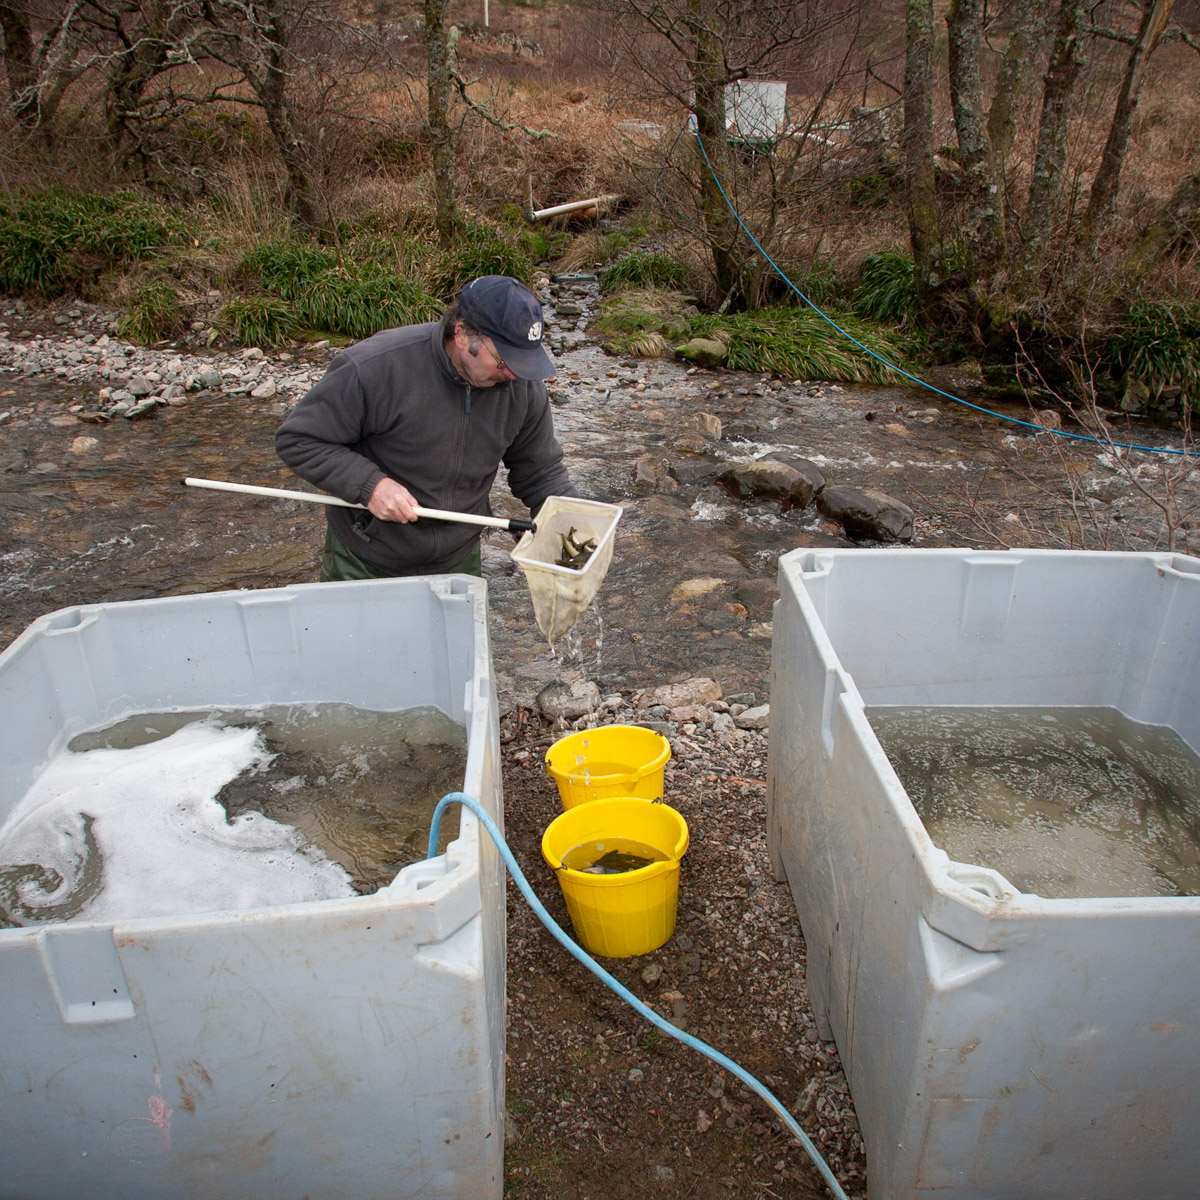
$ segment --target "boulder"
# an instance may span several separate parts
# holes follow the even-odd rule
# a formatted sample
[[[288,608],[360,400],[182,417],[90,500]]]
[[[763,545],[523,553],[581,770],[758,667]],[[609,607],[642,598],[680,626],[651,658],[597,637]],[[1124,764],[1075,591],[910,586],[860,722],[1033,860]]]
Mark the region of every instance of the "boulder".
[[[732,496],[738,499],[754,501],[777,501],[784,510],[805,508],[812,500],[814,493],[813,481],[805,473],[782,461],[765,458],[750,463],[739,464],[729,468],[718,476],[717,483]]]
[[[714,339],[697,337],[690,340],[676,350],[680,357],[699,366],[712,368],[724,366],[727,355],[727,346],[722,342]]]
[[[550,720],[560,716],[566,720],[574,720],[598,709],[602,699],[599,687],[591,680],[581,679],[570,683],[555,681],[542,688],[536,699],[538,710]]]
[[[820,468],[809,459],[777,452],[773,452],[763,457],[762,461],[772,461],[781,463],[797,471],[811,482],[814,496],[826,485],[826,479]]]
[[[737,728],[745,730],[761,730],[769,727],[770,704],[763,704],[743,711],[734,716],[733,721]]]
[[[683,486],[707,486],[715,483],[722,469],[720,464],[708,459],[688,459],[674,461],[667,466],[670,476]]]
[[[868,540],[888,542],[912,540],[914,513],[906,504],[876,490],[841,486],[825,487],[818,495],[817,506],[822,514],[840,524],[848,537],[854,540]]]
[[[645,709],[660,705],[670,709],[692,704],[707,705],[722,698],[722,690],[717,682],[707,677],[693,677],[681,682],[661,686],[645,692],[637,699],[636,704],[639,709]]]

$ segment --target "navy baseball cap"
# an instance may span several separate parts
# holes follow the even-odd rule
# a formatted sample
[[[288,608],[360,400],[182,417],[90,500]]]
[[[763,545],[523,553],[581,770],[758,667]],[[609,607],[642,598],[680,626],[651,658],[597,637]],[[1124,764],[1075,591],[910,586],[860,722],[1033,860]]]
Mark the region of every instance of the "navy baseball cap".
[[[519,378],[527,380],[543,380],[554,376],[557,370],[542,343],[544,325],[542,308],[536,296],[517,280],[506,276],[490,275],[477,278],[464,286],[458,299],[458,315],[466,323],[492,339],[506,366]]]

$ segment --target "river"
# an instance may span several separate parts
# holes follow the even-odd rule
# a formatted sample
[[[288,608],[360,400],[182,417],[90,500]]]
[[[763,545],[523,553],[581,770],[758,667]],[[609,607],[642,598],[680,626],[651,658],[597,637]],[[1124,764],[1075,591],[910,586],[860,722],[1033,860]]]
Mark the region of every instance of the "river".
[[[850,546],[839,527],[816,513],[732,500],[712,480],[722,467],[776,450],[812,459],[830,482],[877,488],[907,503],[916,513],[914,546],[1082,545],[1143,549],[1166,545],[1161,497],[1183,504],[1193,485],[1175,460],[1138,454],[1135,468],[1122,466],[1105,447],[1059,439],[996,419],[921,389],[796,383],[663,361],[613,358],[579,329],[558,338],[559,376],[552,389],[556,427],[581,494],[624,506],[612,565],[595,603],[553,653],[536,629],[523,578],[509,556],[512,538],[493,532],[484,545],[493,655],[501,695],[528,703],[545,683],[575,670],[607,688],[628,690],[697,675],[713,676],[728,693],[752,692],[765,700],[769,685],[771,609],[778,556],[797,547]],[[6,645],[36,617],[61,607],[217,590],[288,585],[315,580],[324,515],[318,506],[182,488],[181,477],[200,476],[278,487],[297,486],[273,452],[273,434],[294,394],[265,399],[201,390],[145,419],[85,424],[70,408],[94,402],[100,381],[74,381],[7,368],[0,380],[0,575],[0,646]],[[1029,408],[986,399],[966,371],[938,371],[938,386],[1025,422]],[[3,332],[16,344],[34,334],[68,337],[43,314],[23,322],[9,312]],[[500,480],[493,499],[498,512],[523,516]],[[1196,537],[1186,516],[1172,518],[1179,550]],[[183,347],[184,362],[212,362],[204,350]],[[1170,435],[1137,430],[1138,441]]]

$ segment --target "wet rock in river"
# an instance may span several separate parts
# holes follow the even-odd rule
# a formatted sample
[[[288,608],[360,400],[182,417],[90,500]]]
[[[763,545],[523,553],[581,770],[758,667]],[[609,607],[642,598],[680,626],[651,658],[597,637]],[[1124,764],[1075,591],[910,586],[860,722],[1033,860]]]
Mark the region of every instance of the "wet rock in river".
[[[673,479],[682,486],[707,486],[715,483],[722,469],[722,464],[711,460],[697,458],[674,461],[668,467],[668,472]]]
[[[851,540],[891,541],[912,541],[914,513],[906,504],[874,489],[863,489],[845,486],[834,486],[823,488],[817,499],[817,507],[822,514],[839,523]]]
[[[726,581],[720,577],[710,576],[692,578],[684,581],[677,585],[671,592],[670,600],[673,605],[688,603],[707,595],[720,588],[726,586]]]
[[[774,452],[764,456],[761,461],[778,462],[795,470],[811,482],[814,495],[826,486],[826,477],[817,464],[806,458]]]
[[[737,464],[722,472],[717,479],[718,485],[735,498],[744,500],[777,501],[784,510],[805,508],[812,500],[815,490],[813,481],[809,475],[786,462],[770,458],[763,458],[750,463]]]
[[[156,415],[159,405],[157,399],[153,397],[147,397],[125,409],[123,415],[130,420],[146,418]]]

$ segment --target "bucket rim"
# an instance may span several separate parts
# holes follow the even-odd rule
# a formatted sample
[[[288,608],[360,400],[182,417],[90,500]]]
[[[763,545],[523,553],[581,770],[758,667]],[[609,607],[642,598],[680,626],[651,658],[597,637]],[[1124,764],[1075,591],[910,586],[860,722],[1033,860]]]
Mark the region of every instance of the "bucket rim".
[[[672,755],[671,743],[665,735],[645,726],[624,724],[601,725],[593,729],[576,731],[557,740],[548,747],[544,755],[544,761],[549,773],[556,778],[574,778],[586,773],[591,780],[601,780],[628,777],[640,778],[664,766]],[[609,730],[619,734],[628,731],[643,732],[658,740],[660,748],[652,761],[636,766],[632,766],[627,770],[598,774],[588,769],[586,763],[575,765],[575,770],[569,770],[555,764],[551,759],[557,750],[560,754],[573,743],[577,744],[598,733],[605,735]]]
[[[565,872],[570,878],[589,885],[612,886],[611,881],[628,880],[635,875],[640,880],[652,877],[648,874],[662,868],[669,869],[678,867],[690,846],[690,831],[686,818],[677,809],[661,800],[630,796],[600,797],[571,806],[555,817],[544,829],[539,843],[544,860],[556,874]],[[546,849],[546,839],[555,825],[567,819],[571,823],[584,819],[585,811],[594,806],[611,806],[619,804],[650,805],[667,810],[677,819],[680,828],[671,848],[666,851],[669,856],[667,860],[653,863],[633,871],[607,875],[600,875],[577,871],[563,865],[561,855],[553,854]]]

